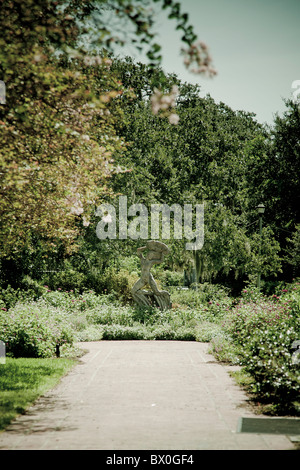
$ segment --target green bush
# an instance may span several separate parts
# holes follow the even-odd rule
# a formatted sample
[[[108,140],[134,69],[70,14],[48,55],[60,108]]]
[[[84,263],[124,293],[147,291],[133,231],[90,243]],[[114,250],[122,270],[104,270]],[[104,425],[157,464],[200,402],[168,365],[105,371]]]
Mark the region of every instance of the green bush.
[[[141,325],[131,326],[125,326],[117,324],[107,325],[103,328],[103,340],[137,340],[150,339],[149,334],[146,328]]]
[[[133,326],[134,320],[132,313],[132,309],[129,307],[110,305],[112,304],[106,304],[93,309],[89,309],[87,313],[87,319],[89,323],[107,325],[117,324],[125,326]]]
[[[152,332],[154,339],[159,340],[175,340],[176,338],[176,332],[175,328],[168,324],[162,324],[164,325],[155,326],[152,330]]]
[[[197,339],[195,328],[191,327],[184,327],[184,326],[176,329],[174,339],[180,341],[196,341]]]
[[[131,273],[124,269],[118,271],[114,268],[107,268],[104,272],[99,280],[103,293],[105,290],[109,293],[115,293],[120,300],[124,302],[132,301],[131,289],[133,285],[138,279],[138,275]]]
[[[78,329],[74,331],[74,338],[77,342],[94,341],[101,341],[103,338],[103,327],[98,325],[87,325],[82,329]]]
[[[9,285],[5,288],[0,289],[0,308],[8,310],[10,308],[15,306],[17,302],[22,301],[29,300],[33,300],[35,297],[35,293],[31,290],[15,289]]]
[[[293,363],[293,342],[299,339],[299,308],[290,302],[275,296],[274,300],[262,299],[258,302],[240,302],[227,317],[223,325],[237,347],[241,358],[241,363],[255,380],[254,391],[259,395],[285,402],[295,400],[299,394],[300,387],[299,382],[299,365]]]
[[[171,290],[172,303],[180,307],[187,306],[190,308],[205,308],[214,316],[223,316],[233,303],[233,298],[229,294],[229,289],[219,285],[205,283],[196,285],[192,288],[176,288]]]
[[[66,290],[82,290],[86,285],[86,276],[82,273],[75,270],[75,269],[70,268],[65,270],[52,273],[46,276],[44,276],[43,281],[51,290],[55,290],[59,289]]]
[[[183,286],[184,280],[184,278],[183,273],[167,270],[163,271],[158,271],[158,273],[155,278],[160,280],[163,286]]]
[[[279,287],[281,288],[277,290],[277,297],[276,295],[272,296],[278,299],[280,298],[282,301],[289,302],[292,307],[299,310],[300,308],[300,282],[297,280],[293,281],[295,282]]]
[[[6,345],[6,352],[8,356],[17,357],[25,357],[40,358],[51,357],[58,353],[59,347],[68,345],[71,346],[73,342],[73,333],[68,323],[58,310],[49,308],[45,305],[39,305],[36,303],[31,303],[23,304],[19,303],[7,312],[1,311],[0,316],[0,338]]]
[[[198,323],[195,329],[196,339],[197,341],[202,342],[208,342],[212,341],[215,337],[219,335],[221,330],[221,326],[219,324],[207,321],[203,321]]]
[[[47,287],[46,287],[36,280],[32,279],[29,275],[25,276],[24,277],[21,282],[21,287],[24,292],[25,290],[27,294],[27,298],[31,298],[32,300],[36,300],[44,294],[47,289]]]

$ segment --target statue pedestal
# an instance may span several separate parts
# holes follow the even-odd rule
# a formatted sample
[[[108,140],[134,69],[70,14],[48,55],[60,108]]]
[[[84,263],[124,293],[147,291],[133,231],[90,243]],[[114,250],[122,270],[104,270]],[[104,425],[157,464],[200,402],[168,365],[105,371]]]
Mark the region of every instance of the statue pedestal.
[[[139,290],[133,294],[133,298],[136,303],[141,306],[150,306],[159,308],[163,310],[171,308],[170,294],[166,291],[159,291],[159,293],[155,293],[151,291]]]

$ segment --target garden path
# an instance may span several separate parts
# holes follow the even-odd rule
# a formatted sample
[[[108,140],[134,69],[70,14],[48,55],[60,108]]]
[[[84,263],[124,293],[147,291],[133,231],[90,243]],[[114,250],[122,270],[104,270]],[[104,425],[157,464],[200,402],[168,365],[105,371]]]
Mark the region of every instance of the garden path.
[[[208,351],[209,345],[205,343],[170,341],[100,341],[80,344],[87,352],[72,370],[57,386],[42,397],[23,415],[14,420],[4,432],[0,433],[0,449],[45,450],[63,449],[68,450],[98,449],[111,450],[183,450],[187,449],[230,450],[285,450],[294,448],[288,436],[237,432],[239,417],[255,417],[244,393],[235,383],[228,373],[230,366],[220,365]]]

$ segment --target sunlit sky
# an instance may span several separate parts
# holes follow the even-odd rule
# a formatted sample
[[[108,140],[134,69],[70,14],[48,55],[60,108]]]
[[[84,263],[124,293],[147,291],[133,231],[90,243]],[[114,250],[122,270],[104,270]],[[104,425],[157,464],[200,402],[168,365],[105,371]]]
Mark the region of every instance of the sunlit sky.
[[[189,14],[189,23],[193,25],[198,38],[207,44],[213,59],[213,63],[218,72],[217,76],[211,79],[188,72],[185,67],[180,52],[182,45],[180,31],[176,31],[176,21],[168,19],[165,13],[159,15],[156,25],[158,33],[157,41],[162,47],[163,60],[162,65],[165,72],[174,73],[184,82],[197,83],[201,86],[201,97],[210,94],[216,102],[223,102],[235,110],[242,110],[255,113],[258,122],[272,124],[275,113],[281,115],[285,109],[284,99],[292,98],[292,83],[296,80],[300,80],[300,0],[181,0],[181,11]],[[137,54],[134,58],[144,62]]]

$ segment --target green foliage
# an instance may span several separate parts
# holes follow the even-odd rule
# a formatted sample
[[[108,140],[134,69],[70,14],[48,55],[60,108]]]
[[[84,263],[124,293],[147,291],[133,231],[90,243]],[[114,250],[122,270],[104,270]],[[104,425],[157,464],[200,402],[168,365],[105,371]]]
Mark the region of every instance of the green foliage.
[[[115,266],[115,258],[136,252],[136,245],[130,241],[105,243],[96,241],[94,207],[104,200],[108,202],[117,194],[127,194],[128,202],[157,203],[205,203],[205,242],[203,248],[193,256],[184,249],[182,240],[170,240],[169,273],[165,272],[161,280],[166,285],[179,285],[181,281],[174,268],[181,272],[195,262],[198,281],[244,279],[260,271],[265,278],[281,273],[283,253],[285,257],[283,269],[297,276],[297,244],[298,202],[293,195],[298,194],[299,140],[299,108],[287,101],[287,111],[282,118],[276,117],[273,129],[267,129],[256,122],[253,114],[240,111],[235,112],[222,102],[218,104],[209,96],[201,98],[199,86],[181,82],[174,74],[166,76],[158,65],[161,61],[160,48],[153,32],[154,21],[148,8],[153,1],[117,0],[112,3],[91,1],[62,2],[19,0],[15,2],[5,2],[0,14],[3,31],[0,50],[2,78],[7,85],[8,103],[0,108],[0,133],[4,144],[0,153],[3,192],[0,203],[3,276],[3,282],[19,285],[25,275],[43,282],[52,289],[111,289],[118,294],[123,288],[125,300],[131,297],[122,274],[105,272],[108,266]],[[152,113],[150,98],[156,88],[168,94],[175,85],[179,91],[176,105],[179,121],[176,126]],[[194,31],[178,2],[159,0],[154,8],[157,13],[163,7],[182,34],[182,41],[196,50]],[[133,43],[137,49],[146,47],[151,64],[135,64],[131,58],[120,60],[112,57],[113,44]],[[262,201],[267,205],[260,255],[255,206]],[[69,266],[62,266],[63,256],[78,249],[83,258],[73,256]],[[121,267],[131,274],[137,272],[138,266],[126,267],[126,261],[120,260]],[[56,275],[39,274],[52,263]],[[38,286],[26,286],[36,296],[40,295]],[[287,231],[294,234],[288,248]],[[11,275],[8,260],[14,260]]]
[[[91,290],[99,294],[110,292],[112,298],[117,295],[125,304],[128,301],[132,300],[131,292],[131,288],[138,278],[138,274],[134,272],[130,273],[125,269],[117,269],[113,267],[108,268],[102,271],[95,268],[85,272],[81,272],[68,263],[64,263],[64,270],[44,274],[42,278],[39,282],[26,275],[20,284],[21,288],[13,289],[10,285],[6,289],[2,288],[0,292],[0,299],[2,299],[5,306],[11,306],[19,300],[26,298],[38,299],[48,290],[58,292],[79,292],[84,293]]]
[[[47,276],[43,275],[43,282],[52,290],[57,290],[57,289],[66,291],[67,290],[84,290],[85,286],[89,287],[86,281],[86,276],[82,273],[79,272],[71,267],[70,268],[60,272],[56,272],[51,274]]]
[[[23,298],[32,299],[32,300],[36,300],[40,297],[48,290],[48,286],[43,285],[36,280],[37,279],[33,279],[29,276],[28,275],[24,276],[20,284],[20,290],[18,291],[22,291]],[[22,297],[19,297],[18,300],[22,300]],[[6,290],[6,292],[9,287],[9,285]]]
[[[103,331],[102,335],[104,340],[137,340],[150,339],[146,328],[141,325],[133,326],[127,326],[116,324],[112,325],[108,325],[104,327],[102,331]]]
[[[7,354],[15,356],[38,357],[47,357],[55,354],[57,344],[61,346],[62,353],[67,354],[68,348],[72,347],[73,341],[112,339],[149,339],[196,340],[209,340],[214,334],[213,322],[218,318],[218,313],[206,311],[204,305],[201,309],[185,307],[181,308],[175,306],[172,310],[161,311],[155,308],[141,308],[129,305],[124,305],[112,294],[99,295],[92,291],[81,292],[72,289],[68,291],[59,290],[53,291],[44,285],[44,291],[40,298],[34,301],[20,301],[8,310],[2,310],[0,315],[1,333],[0,338],[7,344]]]
[[[13,419],[19,414],[24,413],[29,406],[40,396],[46,393],[46,391],[55,386],[63,375],[67,373],[74,365],[75,361],[69,358],[51,359],[37,359],[21,358],[15,359],[7,357],[5,364],[1,364],[0,385],[1,394],[0,395],[0,430],[4,429],[9,423]]]
[[[3,288],[1,289],[0,296],[1,310],[5,311],[16,304],[19,299],[23,296],[23,292],[19,289],[13,289],[9,284],[5,289]]]
[[[55,252],[61,241],[68,251],[75,250],[75,241],[83,224],[88,224],[95,203],[108,192],[106,181],[112,170],[110,160],[112,153],[120,151],[123,147],[114,130],[113,123],[116,116],[120,117],[116,106],[110,108],[110,103],[119,93],[120,87],[109,71],[109,62],[104,57],[98,59],[98,65],[101,69],[102,83],[93,79],[93,74],[84,61],[84,56],[78,50],[77,63],[68,61],[67,48],[71,46],[79,35],[76,19],[58,7],[58,2],[25,1],[6,2],[0,12],[1,22],[0,74],[7,86],[8,102],[0,108],[0,134],[1,138],[0,161],[2,177],[0,210],[1,214],[1,256],[11,256],[27,248],[34,252],[36,236]],[[59,48],[62,55],[58,60],[53,43]],[[89,90],[85,86],[87,74],[89,78]],[[73,14],[79,14],[74,3]],[[83,2],[76,2],[79,11]]]
[[[209,352],[211,352],[217,360],[223,362],[233,364],[240,364],[239,350],[232,342],[230,336],[223,331],[220,331],[212,337],[210,341],[210,347]]]
[[[184,281],[184,277],[182,272],[178,272],[169,270],[164,270],[166,271],[162,271],[158,276],[155,276],[161,281],[162,285],[167,286],[182,286]]]
[[[221,332],[221,328],[219,324],[219,323],[213,321],[203,320],[195,326],[195,337],[196,341],[203,342],[210,342],[214,341],[215,338],[220,336]]]
[[[112,268],[108,268],[103,274],[99,280],[103,290],[107,290],[107,292],[115,292],[122,301],[128,301],[132,299],[131,293],[131,289],[133,285],[138,279],[138,274],[131,274],[127,271],[122,269],[118,271]]]
[[[300,152],[299,140],[300,118],[300,111],[298,105],[289,100],[285,102],[286,109],[282,116],[277,115],[274,120],[274,124],[268,131],[268,137],[265,141],[264,145],[256,146],[249,150],[259,158],[253,158],[248,174],[250,186],[251,185],[255,202],[254,207],[260,202],[264,202],[266,206],[266,211],[264,215],[264,224],[271,226],[275,238],[280,245],[280,255],[285,257],[283,265],[284,274],[281,278],[285,280],[289,280],[298,275],[296,261],[292,262],[297,258],[297,226],[300,222],[299,213],[299,186]]]
[[[249,284],[237,300],[228,295],[228,289],[206,283],[196,289],[178,290],[177,302],[172,309],[161,311],[155,308],[143,308],[121,303],[115,295],[109,294],[99,295],[92,291],[52,291],[46,288],[39,300],[18,302],[14,307],[0,312],[0,339],[5,341],[8,355],[31,357],[49,357],[55,355],[56,345],[61,345],[61,354],[68,355],[74,341],[129,340],[169,340],[209,342],[211,353],[220,361],[242,365],[246,373],[252,378],[251,383],[252,391],[262,401],[268,400],[280,405],[280,409],[291,411],[299,393],[299,365],[295,359],[294,341],[299,341],[300,306],[299,281],[286,285],[278,285],[276,293],[268,297]]]
[[[282,117],[276,116],[273,128],[271,132],[272,138],[272,147],[271,160],[269,160],[268,171],[266,176],[268,185],[267,186],[268,194],[271,204],[270,215],[276,222],[276,226],[289,231],[293,230],[295,225],[300,223],[299,214],[299,187],[300,155],[299,133],[300,121],[300,111],[299,106],[291,101],[286,101],[286,110]],[[288,236],[288,232],[282,232],[280,238]]]
[[[89,224],[94,212],[94,206],[110,194],[109,179],[114,171],[123,171],[120,167],[113,167],[113,157],[126,151],[125,142],[116,134],[117,122],[121,123],[124,117],[121,107],[122,99],[133,98],[132,93],[124,88],[110,68],[112,60],[106,56],[111,52],[113,44],[133,43],[138,49],[145,44],[148,48],[147,54],[153,66],[161,61],[160,46],[154,41],[152,14],[149,0],[135,0],[107,2],[77,0],[72,2],[45,0],[18,0],[4,2],[0,11],[0,75],[7,88],[7,102],[0,107],[0,135],[1,139],[0,162],[2,179],[0,204],[1,220],[1,256],[10,257],[26,249],[35,251],[35,237],[55,252],[61,242],[69,253],[78,249],[76,243],[82,229]],[[179,5],[171,1],[159,3],[161,8],[171,9],[172,14],[183,34],[182,41],[191,46],[196,37],[186,15],[181,13]],[[120,38],[120,25],[126,33],[126,41]]]
[[[6,351],[9,356],[18,357],[51,357],[58,353],[59,346],[71,346],[73,343],[73,334],[69,325],[66,321],[61,312],[49,307],[42,303],[31,303],[23,304],[21,302],[7,312],[1,311],[0,316],[0,338],[6,345]]]
[[[88,322],[100,325],[108,325],[117,324],[125,326],[132,326],[134,322],[133,320],[131,308],[126,307],[110,305],[108,302],[107,304],[97,308],[91,309],[87,312],[87,318]]]
[[[293,342],[299,339],[300,313],[299,306],[283,296],[281,297],[274,296],[273,300],[263,298],[257,302],[249,301],[241,301],[226,318],[223,326],[237,347],[241,358],[241,363],[255,380],[254,390],[258,395],[284,402],[295,400],[299,393],[299,365],[293,363]]]
[[[300,267],[300,224],[296,225],[295,230],[291,235],[291,237],[286,239],[287,244],[285,250],[286,255],[285,256],[285,261],[292,267],[292,271],[294,276],[299,276],[300,274],[299,265]]]
[[[204,203],[205,235],[204,247],[193,255],[185,250],[182,241],[172,239],[168,241],[171,251],[168,262],[172,271],[185,269],[189,270],[192,262],[196,267],[199,282],[211,281],[221,275],[225,278],[246,278],[261,271],[264,277],[277,275],[281,268],[280,247],[270,226],[263,226],[261,250],[259,255],[260,239],[258,232],[258,220],[255,208],[258,196],[252,185],[254,168],[260,160],[266,161],[270,148],[267,130],[255,121],[253,115],[242,112],[235,112],[223,103],[216,104],[211,97],[200,98],[198,86],[180,82],[176,76],[169,75],[162,83],[163,89],[167,91],[174,85],[178,86],[179,92],[176,111],[180,119],[176,127],[152,114],[148,100],[160,76],[144,65],[128,59],[114,62],[114,69],[127,86],[132,86],[137,97],[135,104],[124,101],[125,119],[119,131],[130,144],[122,163],[131,168],[130,178],[125,174],[117,174],[112,177],[115,190],[128,195],[128,202],[154,203],[180,204],[191,203]],[[254,185],[261,184],[256,179]]]
[[[173,305],[180,307],[186,307],[197,310],[201,316],[201,318],[214,321],[223,317],[229,310],[233,303],[233,298],[229,294],[231,290],[218,284],[202,283],[204,284],[193,284],[191,289],[186,288],[172,289],[172,299]]]

